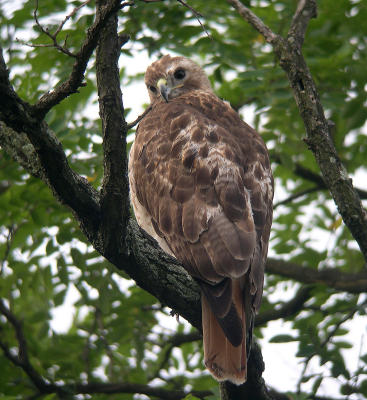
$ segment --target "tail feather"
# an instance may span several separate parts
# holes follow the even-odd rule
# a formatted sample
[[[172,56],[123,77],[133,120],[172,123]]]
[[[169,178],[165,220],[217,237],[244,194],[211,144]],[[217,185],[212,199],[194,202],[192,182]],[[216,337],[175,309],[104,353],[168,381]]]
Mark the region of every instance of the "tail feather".
[[[202,310],[203,332],[204,354],[204,361],[207,368],[218,381],[223,381],[228,380],[238,385],[244,383],[247,377],[247,364],[246,341],[246,324],[244,308],[244,301],[241,289],[239,283],[235,282],[233,286],[232,298],[234,306],[239,317],[242,322],[242,339],[238,346],[233,346],[226,336],[217,319],[211,309],[206,297],[202,295]]]

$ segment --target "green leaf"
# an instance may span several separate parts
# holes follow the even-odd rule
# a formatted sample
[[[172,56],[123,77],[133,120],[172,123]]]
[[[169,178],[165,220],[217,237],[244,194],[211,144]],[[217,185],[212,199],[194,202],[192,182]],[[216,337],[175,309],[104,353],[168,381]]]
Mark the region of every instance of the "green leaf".
[[[292,335],[284,334],[280,334],[275,336],[274,336],[268,341],[271,343],[285,343],[295,341],[297,341],[297,338],[293,337]]]
[[[312,391],[313,395],[317,395],[316,394],[324,378],[322,377],[324,376],[321,376],[317,378],[314,382],[312,386]]]

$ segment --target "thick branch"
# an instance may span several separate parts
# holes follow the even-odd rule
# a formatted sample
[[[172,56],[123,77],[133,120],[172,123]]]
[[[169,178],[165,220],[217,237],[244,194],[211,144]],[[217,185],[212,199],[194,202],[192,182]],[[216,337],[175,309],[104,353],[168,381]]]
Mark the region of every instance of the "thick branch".
[[[110,16],[123,7],[131,5],[131,4],[127,2],[121,4],[121,0],[111,0],[106,2],[106,6],[102,7],[97,15],[94,23],[87,31],[86,38],[77,54],[75,56],[76,60],[69,78],[53,90],[44,94],[32,108],[32,112],[37,118],[41,120],[53,106],[59,103],[71,94],[76,93],[83,84],[84,75],[87,65],[92,54],[97,45],[101,30],[104,28]]]
[[[29,105],[20,99],[14,91],[9,81],[8,72],[0,49],[0,120],[9,128],[6,132],[3,128],[0,140],[3,134],[16,134],[20,133],[21,137],[13,140],[15,143],[24,141],[24,133],[25,133],[37,154],[41,167],[36,170],[42,169],[44,179],[61,202],[67,205],[74,211],[82,225],[84,230],[87,235],[95,235],[99,222],[99,206],[98,194],[89,184],[86,179],[82,178],[71,169],[68,164],[67,159],[60,142],[50,130],[45,122],[36,120],[31,114]],[[33,150],[29,148],[29,152],[33,155]],[[37,158],[35,158],[35,165],[37,165]],[[92,240],[93,236],[87,236]]]
[[[9,155],[27,171],[32,175],[41,179],[46,182],[46,178],[37,154],[33,146],[24,132],[17,132],[9,127],[2,121],[0,121],[0,145]]]
[[[343,272],[336,268],[327,268],[320,270],[302,266],[291,262],[268,258],[266,265],[266,272],[273,274],[277,274],[287,278],[293,279],[297,281],[309,284],[322,284],[337,290],[353,293],[362,293],[366,291],[367,283],[367,271],[356,273],[349,273]]]
[[[173,390],[169,390],[142,384],[132,383],[89,383],[87,384],[77,384],[73,386],[75,393],[82,394],[100,393],[107,394],[121,393],[142,394],[164,400],[180,400],[189,395],[195,396],[201,399],[203,399],[214,394],[210,391],[193,391]]]
[[[367,261],[367,214],[362,206],[361,201],[349,178],[346,170],[338,156],[329,134],[329,128],[315,84],[301,51],[304,36],[309,20],[316,15],[316,5],[314,0],[300,0],[290,30],[286,39],[279,36],[269,35],[269,28],[263,26],[262,22],[257,19],[237,0],[227,0],[235,7],[242,17],[258,30],[273,47],[281,66],[287,74],[293,93],[307,132],[306,142],[313,153],[322,173],[323,179],[331,194],[343,219],[359,246]]]
[[[273,400],[269,393],[262,376],[265,367],[258,344],[253,341],[248,366],[248,376],[245,384],[238,386],[227,381],[220,384],[221,398],[223,400],[244,399],[269,400]]]
[[[307,143],[313,152],[322,174],[324,182],[330,191],[344,222],[348,227],[359,246],[366,260],[367,258],[367,214],[362,206],[361,201],[349,178],[345,168],[338,156],[332,141],[329,135],[329,129],[315,85],[304,59],[298,47],[288,41],[280,41],[276,48],[276,54],[278,55],[282,68],[286,71],[292,87],[294,95],[306,128],[307,136]]]
[[[126,135],[127,130],[124,118],[124,111],[120,86],[118,62],[120,51],[120,39],[117,33],[117,12],[109,17],[109,19],[101,33],[96,54],[96,68],[100,115],[102,123],[104,160],[104,174],[101,193],[101,220],[100,233],[105,255],[110,259],[124,252],[127,222],[129,215],[129,192],[127,176]],[[97,4],[97,19],[104,8],[108,1],[100,0]]]
[[[154,239],[141,229],[134,220],[130,220],[128,228],[128,232],[127,241],[130,252],[127,257],[122,257],[115,264],[118,268],[125,271],[141,287],[146,290],[158,299],[163,305],[167,305],[201,331],[201,308],[197,306],[200,304],[200,289],[197,283],[191,278],[178,261],[161,250]]]

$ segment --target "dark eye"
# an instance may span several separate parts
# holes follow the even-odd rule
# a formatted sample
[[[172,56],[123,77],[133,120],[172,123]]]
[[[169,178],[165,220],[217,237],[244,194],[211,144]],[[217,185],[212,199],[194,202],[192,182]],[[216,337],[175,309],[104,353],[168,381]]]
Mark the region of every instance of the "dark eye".
[[[182,69],[177,69],[174,73],[174,77],[179,80],[183,79],[185,76],[185,71]]]
[[[152,93],[156,93],[157,91],[156,87],[154,86],[150,86],[148,87],[149,89]]]

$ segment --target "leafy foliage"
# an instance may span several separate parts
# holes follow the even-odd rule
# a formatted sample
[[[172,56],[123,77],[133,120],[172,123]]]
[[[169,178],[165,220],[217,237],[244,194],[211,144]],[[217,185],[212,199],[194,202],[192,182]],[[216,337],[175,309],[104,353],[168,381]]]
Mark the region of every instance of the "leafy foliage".
[[[46,186],[23,169],[2,150],[0,156],[0,297],[22,325],[32,366],[47,380],[72,386],[78,382],[127,382],[156,385],[169,390],[192,388],[196,390],[210,389],[216,399],[218,395],[216,384],[203,370],[201,345],[199,340],[189,340],[191,329],[181,321],[173,332],[166,324],[169,311],[99,256],[81,233],[69,210],[59,203]],[[270,255],[318,270],[328,267],[347,272],[359,272],[365,268],[364,260],[348,230],[341,221],[329,194],[315,177],[319,172],[312,155],[303,141],[304,128],[285,75],[275,61],[272,50],[252,28],[223,1],[217,1],[215,5],[205,0],[194,0],[189,4],[202,15],[203,30],[193,11],[176,2],[137,3],[119,14],[120,31],[130,35],[130,40],[122,50],[121,81],[134,83],[141,75],[128,75],[123,64],[132,63],[137,54],[144,52],[153,59],[162,53],[171,52],[194,58],[204,66],[218,95],[229,101],[247,120],[253,116],[253,124],[260,131],[270,150],[276,184],[275,212]],[[332,137],[338,153],[351,175],[360,176],[365,172],[367,158],[366,123],[367,6],[363,1],[340,0],[337,7],[334,1],[324,0],[319,5],[318,18],[311,22],[304,46],[304,54],[317,85],[325,111],[333,126]],[[298,384],[292,383],[292,398],[302,399],[306,390],[313,395],[328,392],[331,380],[345,399],[367,398],[367,363],[365,327],[351,339],[349,334],[350,322],[366,321],[366,295],[339,293],[334,289],[321,284],[312,286],[311,296],[301,311],[284,318],[293,331],[274,334],[270,343],[298,343],[297,356],[302,364]],[[31,103],[68,77],[74,60],[53,48],[41,46],[52,42],[35,23],[33,0],[12,5],[0,3],[1,44],[4,49],[12,83],[19,96]],[[100,122],[95,112],[97,91],[93,57],[89,63],[85,86],[50,111],[45,120],[61,141],[71,167],[99,189],[103,173]],[[25,398],[38,392],[25,373],[10,362],[4,353],[0,353],[0,393],[8,398]],[[277,33],[286,34],[295,6],[293,1],[247,1],[255,13]],[[65,43],[71,52],[77,52],[94,17],[94,5],[90,3],[72,16],[59,34],[59,43]],[[285,276],[268,275],[261,312],[266,313],[284,305],[283,293],[293,294],[295,285]],[[38,17],[41,24],[54,32],[60,21],[81,3],[74,1],[39,1]],[[16,353],[18,345],[15,327],[0,314],[1,341]],[[355,370],[347,362],[348,350],[363,340]],[[64,326],[56,328],[55,316],[66,304],[69,315],[64,316]],[[188,336],[188,341],[175,346],[176,333]],[[117,399],[131,399],[134,395],[126,393],[108,396]],[[267,331],[265,326],[257,328],[255,335],[261,338]],[[91,394],[88,398],[99,399],[107,395]],[[355,184],[362,190],[364,182],[358,179]],[[124,98],[125,107],[129,107],[130,98]],[[43,399],[55,399],[51,393]],[[196,399],[191,393],[186,399]]]

